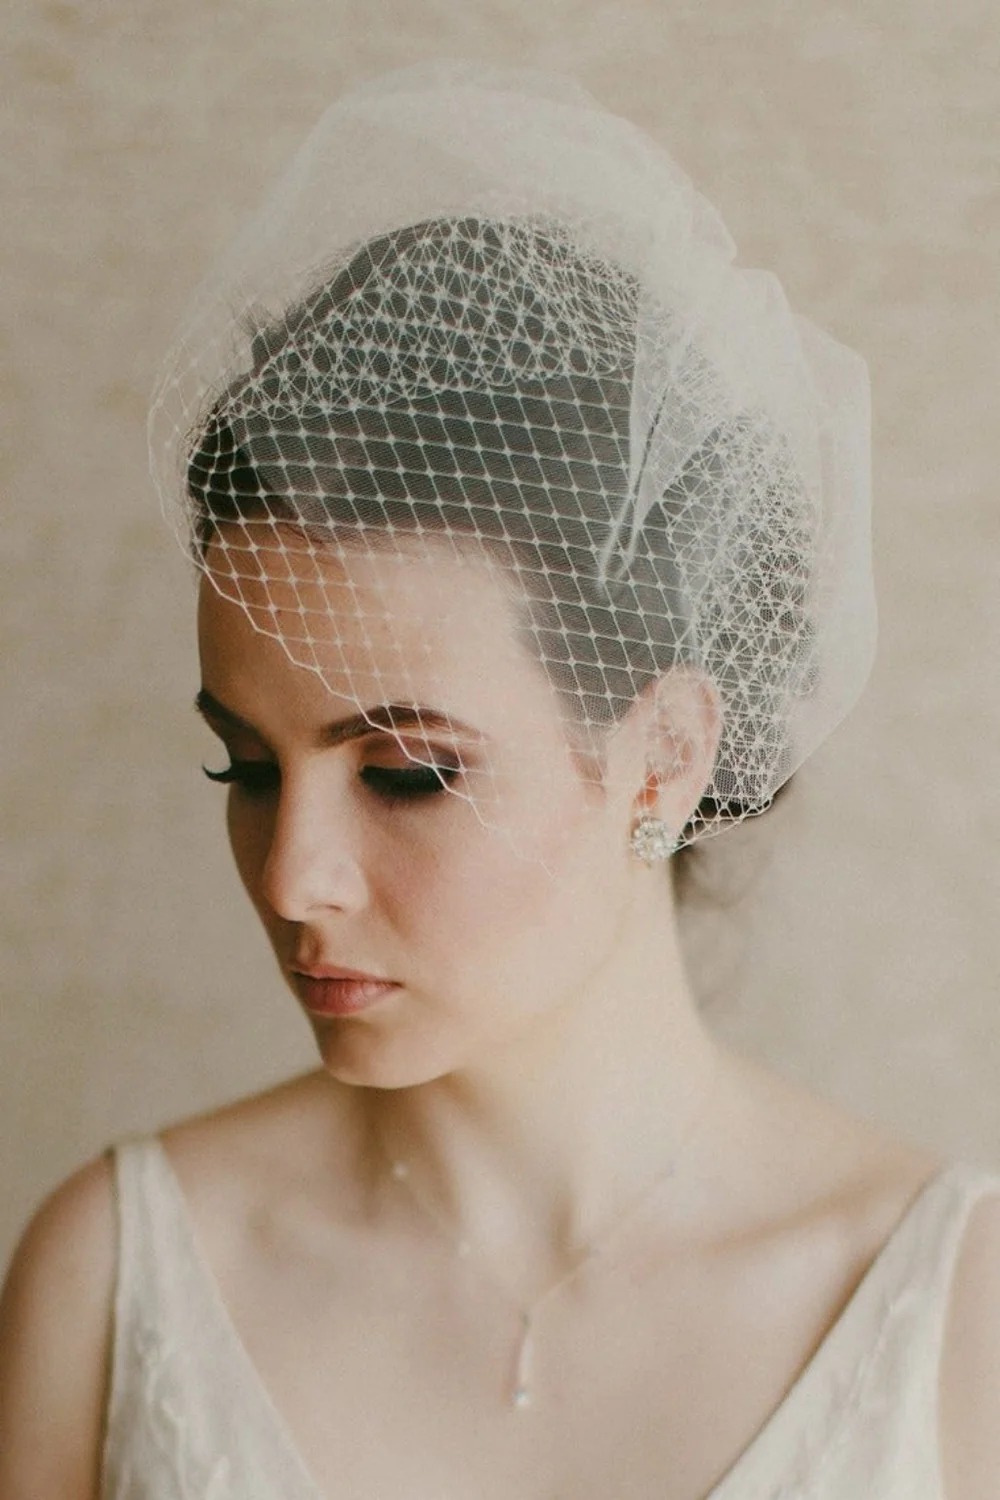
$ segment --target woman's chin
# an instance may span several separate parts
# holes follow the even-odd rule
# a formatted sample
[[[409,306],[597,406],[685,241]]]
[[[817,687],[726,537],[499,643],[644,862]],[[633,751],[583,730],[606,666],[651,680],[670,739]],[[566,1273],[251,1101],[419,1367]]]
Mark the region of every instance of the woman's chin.
[[[369,1034],[361,1036],[348,1034],[348,1028],[313,1022],[313,1029],[323,1069],[338,1082],[350,1086],[393,1090],[415,1087],[432,1082],[454,1071],[459,1064],[456,1058],[445,1055],[443,1049],[404,1043],[401,1039]]]

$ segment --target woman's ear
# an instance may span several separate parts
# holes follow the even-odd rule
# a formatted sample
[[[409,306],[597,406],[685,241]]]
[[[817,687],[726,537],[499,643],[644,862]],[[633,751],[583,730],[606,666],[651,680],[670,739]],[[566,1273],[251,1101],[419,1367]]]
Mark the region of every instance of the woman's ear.
[[[694,667],[681,666],[671,669],[646,688],[635,706],[641,718],[645,743],[646,776],[634,804],[635,815],[659,818],[673,833],[680,834],[698,805],[712,776],[722,725],[722,710],[718,691],[706,675]]]

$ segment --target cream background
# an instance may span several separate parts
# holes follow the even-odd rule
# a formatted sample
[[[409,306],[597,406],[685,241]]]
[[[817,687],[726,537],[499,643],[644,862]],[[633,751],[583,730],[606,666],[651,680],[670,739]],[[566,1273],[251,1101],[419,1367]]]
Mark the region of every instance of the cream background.
[[[1000,1165],[1000,1106],[998,702],[998,306],[998,26],[989,0],[850,0],[850,4],[545,0],[7,0],[2,36],[2,263],[3,821],[0,1259],[32,1202],[58,1178],[112,1138],[252,1088],[310,1060],[310,1048],[229,869],[219,797],[197,770],[209,747],[188,706],[196,685],[188,577],[156,514],[145,475],[143,409],[157,359],[194,284],[324,104],[347,84],[391,66],[442,53],[554,66],[574,73],[603,100],[656,132],[722,210],[747,262],[777,270],[795,304],[869,357],[876,391],[876,555],[883,624],[878,670],[863,705],[799,779],[794,802],[705,856],[720,893],[692,925],[697,964],[721,1027],[763,1058],[940,1149]]]

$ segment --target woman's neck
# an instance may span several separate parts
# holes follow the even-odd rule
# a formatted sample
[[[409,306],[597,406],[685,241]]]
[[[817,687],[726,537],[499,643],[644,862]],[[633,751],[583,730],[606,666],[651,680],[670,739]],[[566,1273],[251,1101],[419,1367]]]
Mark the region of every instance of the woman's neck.
[[[674,1181],[700,1139],[703,1151],[718,1116],[723,1057],[704,1027],[689,991],[670,911],[659,908],[656,921],[635,920],[586,988],[485,1058],[437,1080],[407,1089],[365,1092],[364,1101],[375,1172],[404,1162],[411,1195],[460,1240],[485,1248],[518,1285],[542,1288],[558,1277],[669,1177]]]

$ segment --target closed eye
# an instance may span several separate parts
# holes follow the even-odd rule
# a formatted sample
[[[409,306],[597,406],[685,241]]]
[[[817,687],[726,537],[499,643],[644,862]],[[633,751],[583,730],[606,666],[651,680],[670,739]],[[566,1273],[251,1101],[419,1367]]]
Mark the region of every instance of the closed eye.
[[[359,773],[361,781],[377,795],[388,802],[415,799],[437,795],[447,790],[461,771],[458,766],[434,764],[402,769],[371,765],[364,766]],[[203,767],[204,774],[213,782],[234,786],[249,797],[262,797],[275,793],[280,785],[280,769],[274,761],[233,758],[228,766],[218,771]]]
[[[423,765],[412,768],[402,769],[370,765],[361,768],[360,776],[365,785],[386,801],[413,799],[437,795],[448,790],[459,773],[459,767],[448,765]]]
[[[212,781],[235,786],[249,796],[266,796],[277,790],[280,782],[280,772],[277,764],[271,761],[250,759],[244,760],[233,758],[228,766],[218,772],[203,767],[204,774]]]

